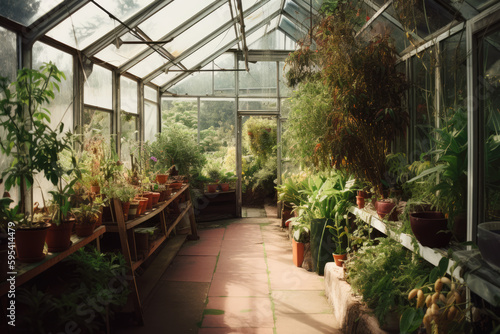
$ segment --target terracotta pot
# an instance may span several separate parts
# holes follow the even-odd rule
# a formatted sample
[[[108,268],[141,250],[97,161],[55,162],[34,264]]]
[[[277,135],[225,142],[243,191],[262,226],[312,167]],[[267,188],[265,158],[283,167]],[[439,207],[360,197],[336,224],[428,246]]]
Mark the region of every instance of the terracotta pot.
[[[157,174],[156,179],[157,183],[161,184],[165,184],[167,182],[169,174]]]
[[[281,227],[283,227],[287,226],[287,222],[291,217],[292,219],[292,210],[285,207],[282,211],[281,216]]]
[[[48,251],[53,253],[56,252],[61,252],[67,249],[71,246],[71,237],[73,226],[75,222],[75,218],[71,218],[68,220],[64,221],[59,225],[52,223],[48,230],[47,229],[46,242],[48,247]]]
[[[128,220],[128,216],[130,205],[130,201],[126,202],[123,203],[122,201],[122,208],[124,219],[124,221],[126,221]]]
[[[91,186],[90,189],[91,192],[95,194],[100,194],[100,186]]]
[[[42,226],[34,228],[17,228],[16,231],[15,243],[16,247],[17,259],[22,262],[26,262],[31,263],[40,261],[46,257],[45,253],[43,252],[47,231],[50,225],[45,222]]]
[[[229,191],[229,184],[227,183],[221,183],[220,185],[221,191]]]
[[[448,221],[442,212],[429,211],[425,212],[410,213],[410,217],[411,229],[417,240],[424,246],[435,248],[441,248],[446,247],[449,243],[452,235],[448,228]]]
[[[157,204],[159,202],[160,194],[159,192],[153,192],[152,195],[152,204],[153,206]]]
[[[139,206],[136,215],[137,216],[144,214],[147,208],[147,206],[149,199],[144,197],[139,197],[135,199],[139,201]]]
[[[148,198],[148,202],[146,210],[148,210],[152,209],[152,205],[153,201],[152,196],[152,192],[144,192],[142,195],[142,197]]]
[[[182,183],[180,182],[175,182],[170,184],[170,188],[173,190],[178,190],[182,187]]]
[[[210,193],[215,193],[217,189],[217,184],[208,184],[207,187],[207,192]]]
[[[363,209],[365,205],[365,201],[364,197],[360,196],[356,196],[356,202],[359,208],[359,209]]]
[[[380,219],[384,219],[389,212],[391,214],[387,220],[392,221],[397,221],[398,217],[397,216],[396,204],[389,200],[380,200],[376,202],[376,207],[377,213]]]
[[[361,190],[357,191],[358,196],[357,194],[357,196],[365,198],[367,198],[367,193],[365,191]]]
[[[298,242],[294,239],[292,239],[293,258],[293,262],[295,266],[300,267],[302,266],[302,263],[304,259],[304,243]]]
[[[343,265],[343,264],[347,258],[347,254],[332,254],[334,259],[337,266],[342,267]]]
[[[134,201],[130,201],[130,205],[129,209],[128,214],[129,219],[133,219],[136,217],[137,213],[140,203],[138,200],[132,200]]]
[[[78,237],[86,237],[92,235],[95,228],[95,222],[90,224],[86,223],[76,223],[75,226],[75,232]]]

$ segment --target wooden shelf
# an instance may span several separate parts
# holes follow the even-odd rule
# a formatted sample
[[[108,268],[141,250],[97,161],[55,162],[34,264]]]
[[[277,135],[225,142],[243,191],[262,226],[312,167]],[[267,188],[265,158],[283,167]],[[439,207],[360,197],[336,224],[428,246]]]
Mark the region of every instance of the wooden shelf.
[[[175,220],[168,228],[167,232],[167,236],[170,235],[171,232],[180,221],[185,215],[185,214],[189,212],[189,211],[192,207],[192,203],[190,202],[188,202],[185,209],[181,212]]]
[[[132,263],[132,270],[135,271],[151,254],[165,241],[167,237],[166,235],[162,235],[162,236],[154,241],[152,246],[148,253],[143,259],[136,261]]]
[[[81,238],[75,235],[71,236],[72,245],[65,251],[57,253],[47,253],[46,257],[42,261],[34,263],[23,263],[16,260],[16,270],[17,274],[15,283],[16,287],[21,285],[40,274],[86,245],[96,239],[106,231],[106,226],[101,226],[94,230],[91,236]],[[9,288],[8,282],[2,282],[0,285],[0,296],[8,292]]]

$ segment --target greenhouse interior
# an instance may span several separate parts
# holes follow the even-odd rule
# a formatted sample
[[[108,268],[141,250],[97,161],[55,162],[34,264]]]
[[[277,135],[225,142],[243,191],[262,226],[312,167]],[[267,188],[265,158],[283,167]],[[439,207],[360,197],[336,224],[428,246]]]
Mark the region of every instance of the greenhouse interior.
[[[0,0],[0,228],[0,333],[264,333],[500,333],[500,0]]]

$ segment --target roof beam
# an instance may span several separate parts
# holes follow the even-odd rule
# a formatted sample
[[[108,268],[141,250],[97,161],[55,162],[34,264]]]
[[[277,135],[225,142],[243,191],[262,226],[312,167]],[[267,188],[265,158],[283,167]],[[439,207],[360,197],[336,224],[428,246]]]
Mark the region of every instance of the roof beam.
[[[235,39],[231,41],[222,47],[217,51],[198,64],[193,67],[193,69],[201,68],[209,63],[218,57],[229,49],[233,45],[238,42],[239,38],[235,38]],[[160,92],[163,93],[170,87],[180,81],[192,73],[188,72],[178,76],[161,86]],[[258,24],[247,31],[249,35],[256,31],[268,23],[278,15],[279,15],[280,9]]]
[[[233,21],[229,21],[210,34],[188,49],[184,51],[181,55],[174,60],[174,62],[170,62],[159,67],[147,75],[143,79],[145,83],[149,82],[167,69],[177,64],[181,61],[216,37],[231,27],[237,19],[236,17]],[[243,15],[249,15],[261,7],[270,0],[263,0],[254,5],[247,10]]]
[[[26,45],[32,45],[37,40],[78,10],[88,4],[91,0],[66,0],[61,3],[39,18],[35,21],[22,33],[23,39],[23,43]]]
[[[117,36],[121,36],[128,31],[127,27],[120,24],[115,28],[81,51],[88,57],[94,56],[96,54],[101,51],[114,41]],[[152,16],[159,11],[168,5],[175,0],[162,0],[158,1],[154,1],[130,18],[124,22],[128,27],[134,27],[141,23],[148,18]]]
[[[242,38],[242,47],[245,57],[245,67],[246,71],[249,71],[248,62],[248,49],[246,41],[246,36],[244,20],[244,16],[243,11],[242,4],[241,0],[237,0],[237,9],[239,13],[240,21],[240,31]]]
[[[217,9],[227,2],[227,0],[219,0],[206,7],[197,14],[186,21],[186,24],[183,24],[172,31],[166,35],[162,36],[159,40],[168,40],[172,38],[175,38],[210,14]],[[119,72],[122,73],[128,70],[134,66],[142,60],[153,53],[158,48],[162,48],[161,44],[156,46],[152,46],[142,51],[131,59],[119,67]]]

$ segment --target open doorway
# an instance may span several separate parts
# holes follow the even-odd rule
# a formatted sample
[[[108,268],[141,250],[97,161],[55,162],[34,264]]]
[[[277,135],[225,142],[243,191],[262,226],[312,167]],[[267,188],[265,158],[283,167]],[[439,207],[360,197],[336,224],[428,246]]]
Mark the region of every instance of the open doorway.
[[[277,115],[248,115],[246,116],[240,116],[240,149],[241,187],[241,216],[251,218],[266,217],[265,204],[276,204],[276,190],[275,190],[277,175]]]

